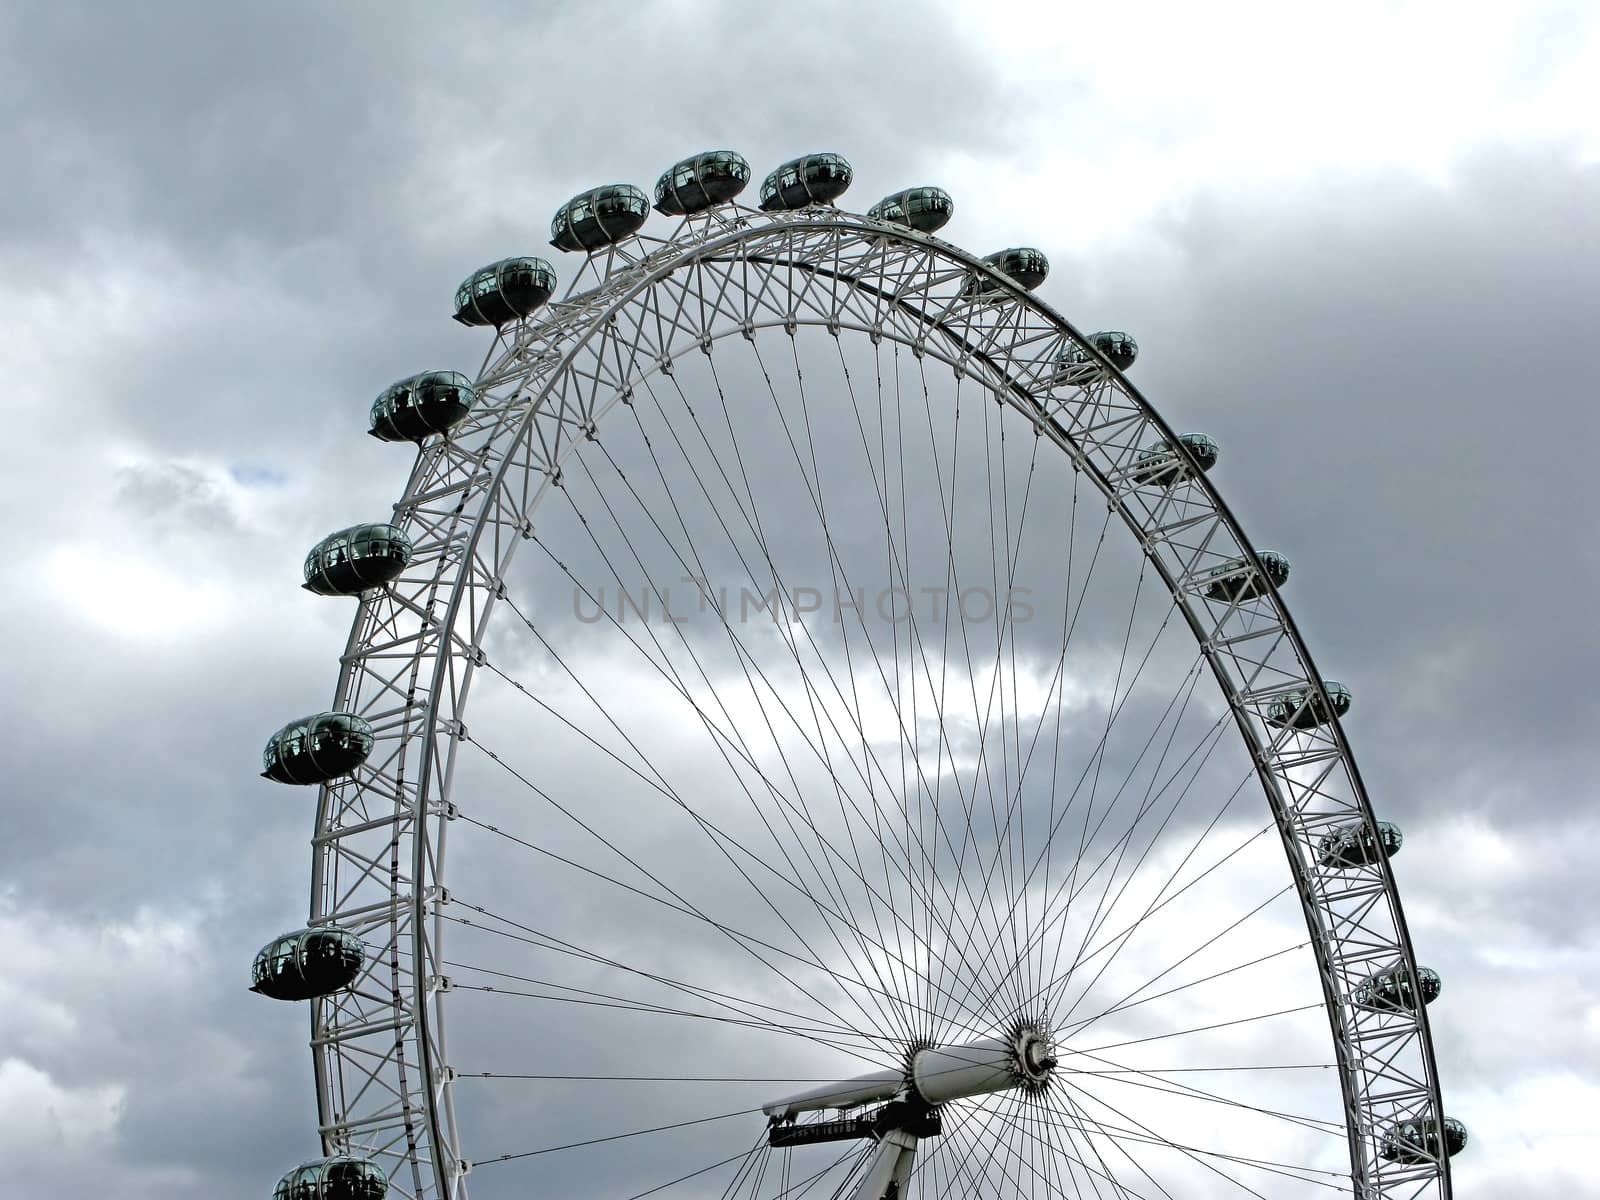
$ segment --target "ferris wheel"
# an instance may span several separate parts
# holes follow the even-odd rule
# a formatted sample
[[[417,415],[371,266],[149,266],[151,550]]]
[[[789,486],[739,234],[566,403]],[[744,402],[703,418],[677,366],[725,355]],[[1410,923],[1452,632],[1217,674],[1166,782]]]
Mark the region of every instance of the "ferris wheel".
[[[1319,675],[1284,605],[1288,560],[1251,546],[1210,480],[1219,446],[1170,427],[1125,378],[1138,347],[1124,332],[1081,333],[1034,295],[1050,264],[1029,246],[977,257],[937,237],[953,206],[940,188],[909,188],[857,214],[835,206],[853,172],[838,154],[807,154],[767,175],[756,208],[737,203],[752,171],[738,153],[716,150],[677,163],[656,183],[653,208],[677,222],[665,237],[642,233],[652,198],[622,183],[580,193],[556,213],[550,241],[581,264],[564,289],[544,258],[509,258],[473,273],[457,291],[455,319],[494,336],[477,375],[429,369],[386,388],[371,406],[371,434],[418,450],[391,519],[329,534],[305,559],[308,591],[360,598],[331,710],[289,722],[267,742],[264,776],[317,788],[309,923],[268,943],[254,962],[254,991],[309,1004],[321,1154],[282,1177],[279,1198],[536,1196],[894,1200],[952,1195],[1445,1197],[1466,1130],[1443,1111],[1425,1010],[1441,983],[1413,957],[1390,865],[1401,831],[1375,819],[1340,723],[1352,693]]]

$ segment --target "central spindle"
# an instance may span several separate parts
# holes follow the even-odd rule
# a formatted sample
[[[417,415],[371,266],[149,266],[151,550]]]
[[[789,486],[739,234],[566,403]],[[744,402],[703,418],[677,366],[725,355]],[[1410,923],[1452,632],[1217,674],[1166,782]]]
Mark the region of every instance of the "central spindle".
[[[908,1054],[905,1068],[874,1072],[827,1084],[764,1104],[762,1111],[775,1121],[791,1121],[801,1113],[831,1108],[843,1110],[889,1100],[915,1101],[925,1108],[936,1108],[948,1102],[1019,1088],[1037,1092],[1045,1086],[1056,1063],[1053,1044],[1047,1034],[1031,1022],[1020,1022],[1010,1033],[958,1045],[918,1047]]]

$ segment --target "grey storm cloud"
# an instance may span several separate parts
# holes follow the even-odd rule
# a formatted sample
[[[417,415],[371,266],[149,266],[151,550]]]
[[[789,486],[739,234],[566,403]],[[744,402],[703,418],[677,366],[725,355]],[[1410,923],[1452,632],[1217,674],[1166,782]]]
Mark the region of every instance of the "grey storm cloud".
[[[1198,261],[1194,290],[1168,319],[1191,320],[1202,309],[1229,314],[1198,339],[1231,353],[1203,357],[1176,387],[1172,408],[1202,410],[1225,447],[1224,472],[1244,452],[1253,467],[1234,500],[1260,544],[1284,550],[1296,563],[1292,600],[1324,672],[1362,686],[1352,724],[1373,762],[1398,775],[1386,800],[1403,813],[1422,803],[1533,818],[1594,799],[1578,781],[1592,774],[1596,700],[1584,683],[1600,664],[1600,643],[1587,634],[1585,594],[1597,567],[1583,461],[1600,425],[1586,402],[1598,361],[1579,327],[1600,296],[1584,257],[1600,242],[1592,201],[1600,178],[1593,167],[1567,168],[1558,156],[1500,152],[1471,160],[1450,191],[1376,178],[1367,186],[1331,186],[1286,216],[1228,222],[1251,236],[1180,227],[1171,236]],[[1368,239],[1374,217],[1361,196],[1384,197],[1387,227],[1381,250]],[[1467,779],[1477,773],[1518,781],[1498,795]],[[1151,355],[1152,373],[1165,374],[1160,353]]]
[[[264,1193],[279,1172],[317,1147],[304,1011],[244,993],[251,953],[305,917],[311,796],[256,781],[261,741],[282,720],[326,705],[351,608],[298,591],[299,558],[328,529],[384,515],[404,484],[408,454],[363,437],[366,403],[390,379],[436,364],[474,369],[485,340],[448,322],[450,289],[472,267],[508,253],[546,253],[566,279],[576,263],[545,248],[547,217],[571,193],[614,178],[646,185],[674,158],[716,143],[741,149],[758,170],[806,149],[840,149],[857,164],[856,208],[964,156],[995,163],[1041,150],[1016,143],[1026,82],[982,59],[939,19],[904,8],[863,15],[829,3],[750,17],[734,4],[639,7],[483,5],[464,15],[415,6],[249,7],[177,4],[16,6],[0,18],[0,98],[18,117],[0,135],[14,173],[0,204],[0,293],[32,391],[7,406],[32,432],[5,450],[10,586],[20,603],[4,704],[7,832],[0,881],[19,957],[0,1030],[0,1060],[32,1063],[69,1097],[121,1088],[114,1131],[84,1155],[69,1128],[16,1161],[23,1190],[167,1197]],[[1004,219],[1055,263],[1042,295],[1081,327],[1127,326],[1144,347],[1132,378],[1175,426],[1206,430],[1223,445],[1215,479],[1257,545],[1291,557],[1290,602],[1323,671],[1356,691],[1349,728],[1377,807],[1412,835],[1396,869],[1448,989],[1435,1017],[1446,1084],[1514,1091],[1528,1079],[1567,1068],[1596,1080],[1594,1045],[1550,1032],[1581,1029],[1597,986],[1589,861],[1576,847],[1593,832],[1598,644],[1587,617],[1600,576],[1588,483],[1600,259],[1596,169],[1564,148],[1485,148],[1436,185],[1393,172],[1319,179],[1278,192],[1207,194],[1110,248],[1075,241],[1067,208],[1018,203]],[[54,578],[53,552],[82,542],[150,556],[188,583],[226,593],[218,623],[134,641],[86,625]],[[507,1064],[553,1061],[559,1070],[626,1064],[638,1020],[554,1018],[504,996],[462,994],[460,1047]],[[463,1107],[486,1154],[593,1129],[602,1091],[560,1097],[486,1079]],[[1460,817],[1482,821],[1537,858],[1472,881],[1453,870]],[[710,1031],[703,1054],[652,1046],[653,1064],[771,1055],[776,1075],[838,1058],[761,1046],[761,1034]],[[520,896],[513,852],[462,838],[462,862],[484,864],[486,903]],[[1516,1059],[1473,1013],[1536,1004]],[[712,1125],[676,1142],[685,1171],[733,1150]],[[606,1120],[641,1128],[659,1117],[639,1092]],[[585,1194],[608,1190],[552,1164],[539,1178]],[[473,1191],[509,1195],[520,1183],[483,1168]],[[689,937],[683,970],[727,968]],[[736,903],[728,879],[705,878],[707,902]],[[641,1149],[603,1168],[631,1181]],[[665,831],[662,846],[691,854],[692,839]],[[561,898],[552,876],[522,894]],[[512,792],[493,803],[531,820]],[[1552,1173],[1527,1194],[1561,1195]],[[665,967],[674,948],[639,948]]]

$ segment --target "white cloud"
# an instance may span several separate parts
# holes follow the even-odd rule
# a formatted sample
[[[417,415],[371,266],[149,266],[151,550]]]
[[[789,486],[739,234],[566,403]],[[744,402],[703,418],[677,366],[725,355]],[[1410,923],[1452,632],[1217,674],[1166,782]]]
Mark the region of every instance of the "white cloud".
[[[0,1062],[0,1154],[16,1167],[28,1162],[48,1162],[59,1155],[103,1152],[115,1130],[127,1089],[124,1085],[106,1084],[72,1088],[62,1087],[49,1074],[18,1058],[7,1058]]]
[[[12,896],[0,895],[0,943],[7,947],[7,967],[0,982],[0,1156],[17,1163],[48,1163],[54,1155],[104,1153],[115,1137],[132,1085],[127,1050],[114,1048],[118,1037],[104,1010],[110,998],[134,993],[151,997],[186,978],[195,961],[192,923],[146,911],[124,922],[81,924],[29,909]],[[96,1065],[92,1058],[108,1050]]]
[[[0,943],[7,947],[6,971],[0,977],[0,1032],[9,1047],[28,1045],[41,1051],[62,1048],[82,1038],[95,1038],[103,1027],[92,1015],[106,997],[131,990],[152,994],[184,984],[199,968],[194,914],[163,914],[147,908],[116,921],[80,921],[33,909],[14,894],[0,894]]]
[[[203,578],[197,579],[164,568],[124,551],[93,544],[62,546],[51,553],[42,568],[60,602],[96,628],[133,640],[163,639],[205,631],[227,619],[227,594],[221,583]]]
[[[1470,1137],[1467,1149],[1452,1164],[1455,1183],[1464,1193],[1491,1196],[1538,1195],[1595,1196],[1592,1172],[1583,1168],[1594,1152],[1595,1114],[1600,1111],[1600,1085],[1566,1071],[1532,1074],[1503,1089],[1464,1088],[1447,1105],[1451,1114],[1465,1123]]]
[[[1374,0],[1327,9],[1256,0],[1195,7],[1140,0],[1113,7],[1001,0],[981,7],[950,4],[950,15],[1024,93],[1013,120],[1025,143],[1047,148],[1008,164],[956,161],[962,193],[983,192],[985,210],[1017,220],[1016,196],[1049,198],[1030,225],[1049,212],[1070,223],[1054,235],[1063,243],[1130,232],[1205,189],[1253,190],[1330,173],[1397,168],[1440,182],[1463,153],[1485,144],[1573,141],[1588,160],[1600,155],[1600,23],[1593,12],[1558,5],[1477,7],[1468,18],[1457,6],[1433,2],[1385,3]]]

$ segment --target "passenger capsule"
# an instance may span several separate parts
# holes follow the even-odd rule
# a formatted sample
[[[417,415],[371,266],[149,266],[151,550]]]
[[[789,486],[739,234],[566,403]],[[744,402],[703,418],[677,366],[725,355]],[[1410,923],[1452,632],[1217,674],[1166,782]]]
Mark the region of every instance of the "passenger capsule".
[[[595,251],[629,238],[644,224],[649,212],[649,201],[643,191],[630,184],[611,184],[588,190],[572,198],[557,211],[551,223],[551,245],[564,251]]]
[[[1132,475],[1138,482],[1170,487],[1192,476],[1186,463],[1163,439],[1141,453]],[[1216,442],[1203,433],[1186,433],[1178,436],[1178,441],[1186,449],[1202,473],[1209,472],[1219,459],[1219,449]]]
[[[1386,1160],[1407,1164],[1418,1164],[1440,1161],[1442,1157],[1453,1157],[1465,1147],[1468,1137],[1466,1127],[1458,1120],[1446,1116],[1442,1121],[1430,1116],[1405,1118],[1386,1130],[1379,1152]]]
[[[349,713],[323,712],[293,721],[271,736],[263,752],[263,777],[287,784],[320,784],[352,772],[367,759],[375,743],[372,727],[362,718]]]
[[[338,1154],[302,1164],[282,1177],[274,1190],[273,1200],[383,1200],[387,1193],[387,1180],[381,1169],[373,1161],[347,1154]]]
[[[1426,967],[1417,967],[1415,988],[1409,973],[1403,966],[1392,970],[1371,975],[1357,986],[1353,994],[1353,1001],[1360,1006],[1381,1011],[1394,1012],[1415,1010],[1419,995],[1424,1006],[1435,1001],[1442,989],[1442,982],[1438,972]]]
[[[525,317],[546,303],[554,292],[557,282],[555,271],[548,261],[536,257],[512,257],[492,263],[473,272],[456,290],[454,320],[468,326],[501,326],[513,320]]]
[[[1247,559],[1233,559],[1210,570],[1204,594],[1207,598],[1221,602],[1234,602],[1261,597],[1284,586],[1289,576],[1289,562],[1282,555],[1269,551],[1261,551],[1255,556],[1261,567],[1260,572]]]
[[[394,383],[377,397],[370,408],[370,436],[389,442],[421,441],[434,434],[444,433],[465,417],[472,407],[475,397],[471,382],[461,373],[450,371],[423,372]]]
[[[734,150],[718,150],[704,152],[678,162],[661,175],[654,188],[654,208],[663,215],[690,215],[732,201],[747,186],[752,174],[748,161]]]
[[[937,187],[917,187],[900,191],[882,199],[868,210],[867,217],[883,222],[901,225],[923,233],[931,233],[943,227],[953,217],[953,201],[947,192]]]
[[[1341,869],[1373,865],[1384,859],[1392,858],[1403,846],[1403,836],[1401,830],[1391,822],[1377,821],[1374,828],[1362,823],[1347,824],[1322,835],[1318,844],[1318,858],[1323,867]]]
[[[1101,331],[1089,335],[1088,342],[1119,371],[1126,371],[1136,359],[1139,347],[1132,335],[1119,331]],[[1097,365],[1084,346],[1074,343],[1062,351],[1057,359],[1064,370]]]
[[[307,555],[303,569],[304,589],[322,595],[356,595],[366,590],[387,584],[399,576],[410,562],[413,547],[408,537],[398,527],[387,524],[369,524],[355,526],[335,532],[322,539]]]
[[[759,206],[763,211],[794,210],[816,205],[830,204],[847,190],[853,180],[853,168],[843,156],[832,153],[815,153],[805,155],[780,165],[767,176],[761,185]]]
[[[1352,700],[1351,692],[1340,682],[1323,680],[1323,688],[1332,702],[1332,714],[1328,711],[1320,692],[1309,688],[1292,690],[1273,698],[1264,715],[1265,721],[1278,727],[1310,730],[1348,713]]]
[[[1048,258],[1040,250],[1029,247],[1012,247],[984,256],[982,262],[1010,278],[1026,290],[1034,290],[1047,278],[1049,268]],[[963,290],[966,295],[984,297],[998,295],[1003,291],[991,278],[974,275]]]
[[[253,962],[251,991],[279,1000],[299,1001],[330,994],[345,989],[359,976],[364,962],[365,947],[357,936],[346,930],[329,927],[304,929],[283,935],[269,943],[258,952]]]

